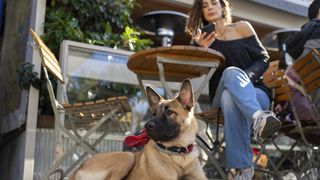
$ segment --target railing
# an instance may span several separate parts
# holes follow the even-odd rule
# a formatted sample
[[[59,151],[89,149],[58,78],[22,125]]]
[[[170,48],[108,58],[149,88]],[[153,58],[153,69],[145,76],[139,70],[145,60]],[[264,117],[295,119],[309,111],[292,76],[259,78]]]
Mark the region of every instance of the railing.
[[[36,134],[36,142],[35,155],[34,176],[34,180],[39,180],[43,172],[45,172],[54,161],[54,157],[52,156],[56,151],[56,155],[59,155],[58,151],[63,152],[71,147],[75,143],[71,139],[67,138],[62,138],[61,146],[62,150],[54,148],[54,143],[52,143],[54,138],[54,130],[52,129],[38,128]],[[101,152],[120,151],[123,149],[122,142],[124,138],[124,134],[118,134],[114,133],[106,136],[103,141],[96,146],[97,150]],[[68,159],[62,166],[62,168],[69,167],[72,162],[78,158],[75,154],[72,159]],[[92,135],[89,139],[89,143],[94,142],[96,136]]]

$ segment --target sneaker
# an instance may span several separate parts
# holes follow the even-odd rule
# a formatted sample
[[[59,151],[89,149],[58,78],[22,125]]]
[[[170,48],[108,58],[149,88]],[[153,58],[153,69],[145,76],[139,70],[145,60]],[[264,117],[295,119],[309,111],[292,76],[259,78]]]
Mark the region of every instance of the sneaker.
[[[270,140],[274,138],[279,130],[281,126],[281,122],[276,116],[273,112],[269,111],[259,111],[257,115],[257,118],[254,118],[253,127],[254,134],[254,138],[257,142],[261,144]]]
[[[233,180],[251,180],[253,178],[254,172],[254,168],[252,167],[249,168],[241,169],[236,170],[236,174]]]

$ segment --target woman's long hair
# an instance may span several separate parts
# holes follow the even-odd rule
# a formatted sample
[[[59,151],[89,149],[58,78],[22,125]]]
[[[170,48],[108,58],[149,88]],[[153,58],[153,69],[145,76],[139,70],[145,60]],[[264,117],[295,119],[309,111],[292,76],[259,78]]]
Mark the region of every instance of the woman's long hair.
[[[209,23],[204,19],[203,14],[203,1],[201,0],[195,0],[192,8],[189,14],[189,17],[186,24],[186,32],[187,32],[192,36],[194,36],[196,33],[198,28],[200,28]],[[231,14],[231,10],[229,6],[229,2],[226,0],[219,0],[222,8],[222,18],[223,18],[225,22],[231,23],[232,21]]]

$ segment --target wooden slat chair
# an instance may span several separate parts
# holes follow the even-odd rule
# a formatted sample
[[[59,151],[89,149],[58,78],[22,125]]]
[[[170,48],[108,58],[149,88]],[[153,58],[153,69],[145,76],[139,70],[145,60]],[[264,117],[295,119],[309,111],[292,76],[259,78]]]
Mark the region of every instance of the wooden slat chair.
[[[264,173],[277,179],[282,179],[281,173],[289,171],[292,169],[283,169],[284,162],[290,161],[293,167],[298,167],[297,163],[292,158],[292,153],[296,147],[297,147],[298,143],[294,143],[290,148],[283,149],[277,144],[275,140],[273,140],[268,144],[273,144],[276,149],[278,153],[281,153],[280,160],[274,161],[273,157],[269,154],[266,148],[266,143],[257,148],[261,150],[259,150],[259,155],[255,159],[255,171]],[[287,79],[285,75],[285,71],[275,68],[272,73],[268,72],[264,74],[267,76],[264,76],[265,80],[264,82],[268,87],[272,89],[272,102],[270,110],[275,112],[275,103],[281,102],[288,101],[293,111],[294,116],[298,118],[297,112],[295,109],[295,105],[293,102],[293,93],[290,87]],[[282,122],[282,126],[279,133],[285,133],[295,128],[296,124]],[[262,155],[266,156],[267,160],[267,166],[262,167],[257,164]]]
[[[281,159],[274,163],[267,153],[268,158],[270,166],[272,166],[272,172],[277,178],[281,178],[280,171],[290,171],[291,169],[295,169],[295,173],[298,178],[302,176],[309,168],[314,166],[317,162],[316,158],[318,151],[313,149],[313,146],[320,146],[320,123],[319,112],[315,112],[319,115],[309,122],[303,121],[299,118],[298,113],[297,107],[293,100],[293,91],[289,85],[287,78],[284,75],[284,71],[280,71],[276,73],[275,88],[274,87],[275,93],[274,101],[277,102],[288,101],[290,105],[295,120],[293,123],[285,124],[283,123],[280,132],[298,141],[292,144],[290,148],[286,149],[281,149],[273,140],[273,145],[276,147],[277,151],[281,153]],[[292,67],[298,74],[307,95],[309,95],[315,90],[320,88],[320,55],[316,50],[312,50],[309,54],[295,62]],[[300,149],[309,149],[309,156],[307,161],[302,162],[296,155],[294,151],[295,148]],[[284,163],[288,161],[292,164],[287,170],[283,168]],[[312,109],[315,111],[320,111],[316,109]],[[312,96],[308,96],[309,98]]]
[[[274,71],[271,75],[270,81],[266,84],[272,89],[273,93],[273,98],[271,106],[271,110],[275,112],[274,108],[275,103],[279,102],[288,101],[292,104],[293,104],[292,97],[292,93],[288,83],[288,81],[285,76],[285,72],[283,70]],[[290,154],[297,144],[291,145],[293,146],[289,150],[284,150],[279,147],[273,139],[271,143],[277,149],[278,153],[281,153],[281,160],[278,161],[280,162],[275,163],[272,158],[269,154],[266,149],[266,145],[261,145],[258,157],[256,158],[255,162],[258,162],[259,159],[261,154],[263,154],[267,157],[267,161],[269,166],[267,167],[262,168],[258,166],[254,169],[258,172],[261,171],[270,175],[271,174],[276,178],[281,178],[280,172],[283,164],[286,160],[290,160],[289,157]],[[294,124],[284,124],[284,122],[282,122],[282,126],[280,130],[280,132],[284,132],[294,128]],[[293,160],[291,164],[294,164]]]
[[[80,103],[70,104],[63,104],[63,109],[65,113],[63,120],[65,128],[72,131],[75,136],[81,140],[72,147],[69,150],[65,155],[65,159],[69,157],[77,150],[80,145],[85,149],[85,152],[74,162],[68,168],[63,171],[63,176],[67,176],[78,164],[82,162],[85,157],[89,154],[94,154],[98,152],[94,147],[98,145],[105,136],[111,133],[123,134],[130,129],[131,123],[132,122],[122,116],[131,111],[131,109],[128,103],[128,100],[126,96],[120,96],[118,97],[113,97],[106,99],[102,99],[94,101]],[[97,133],[101,135],[96,141],[90,144],[87,141],[89,137],[92,133]],[[64,162],[64,157],[63,157],[53,166],[53,170],[59,167],[56,164]],[[81,136],[79,132],[83,132],[84,130],[86,134]],[[74,141],[77,142],[76,138]]]
[[[87,131],[92,128],[96,124],[92,123],[98,121],[105,116],[106,116],[106,112],[110,112],[114,109],[118,109],[118,107],[122,107],[117,112],[112,115],[117,116],[121,116],[121,115],[131,111],[129,106],[127,96],[120,96],[118,97],[113,97],[106,99],[102,99],[95,101],[71,104],[63,104],[64,109],[66,118],[65,119],[65,127],[68,129],[72,129],[78,135],[77,131],[81,130],[85,130]],[[131,122],[124,119],[120,122],[116,121],[115,127],[111,124],[105,123],[99,126],[97,131],[106,132],[119,132],[119,127],[120,125],[120,130],[124,132],[128,130],[131,125]],[[117,120],[117,117],[112,118]],[[113,122],[115,121],[110,121]]]
[[[61,132],[76,143],[64,153],[62,157],[58,160],[42,175],[42,179],[45,179],[59,171],[61,179],[67,175],[89,154],[94,154],[98,152],[95,147],[110,131],[114,130],[110,125],[110,120],[118,120],[131,110],[126,97],[116,97],[89,102],[61,105],[56,99],[55,94],[48,76],[48,70],[60,83],[64,83],[64,79],[57,59],[51,51],[43,42],[37,34],[30,28],[30,32],[39,49],[40,57],[47,86],[55,118],[55,138],[54,143],[58,143]],[[85,152],[65,170],[59,169],[62,163],[73,156],[81,146]],[[103,133],[94,143],[90,144],[87,140],[90,135],[99,131]],[[81,135],[77,132],[80,128],[86,130],[85,135]]]
[[[297,74],[298,74],[308,98],[312,101],[311,93],[316,90],[320,89],[320,54],[316,49],[312,49],[307,55],[299,59],[294,63],[292,67]],[[303,122],[295,115],[297,126],[287,134],[296,139],[301,138],[306,145],[320,145],[320,110],[313,107],[313,110],[317,116],[310,122],[307,123]],[[294,113],[298,113],[295,107],[293,107]]]

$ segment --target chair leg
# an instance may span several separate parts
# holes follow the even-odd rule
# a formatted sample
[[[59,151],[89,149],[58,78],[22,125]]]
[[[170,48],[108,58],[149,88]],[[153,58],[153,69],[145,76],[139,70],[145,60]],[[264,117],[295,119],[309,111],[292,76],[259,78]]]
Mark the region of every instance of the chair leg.
[[[275,164],[272,160],[268,153],[264,153],[266,152],[266,145],[261,145],[261,147],[260,154],[264,154],[265,154],[268,160],[268,165],[269,163],[272,169],[270,172],[270,170],[266,170],[258,169],[257,170],[262,172],[265,173],[270,174],[272,176],[277,178],[278,179],[282,179],[280,175],[280,173]],[[255,167],[260,157],[260,155],[259,155],[256,159],[254,163]]]
[[[62,117],[61,121],[56,121],[64,133],[66,133],[68,137],[69,137],[77,143],[63,155],[54,165],[50,167],[48,171],[45,172],[41,178],[42,180],[46,180],[48,176],[58,168],[62,163],[65,160],[73,154],[79,146],[81,146],[86,150],[84,151],[88,152],[93,155],[97,153],[92,150],[92,146],[88,143],[84,143],[84,141],[86,141],[92,133],[94,133],[96,129],[100,127],[105,121],[112,117],[112,115],[116,113],[118,110],[119,109],[114,109],[102,118],[82,137],[82,139],[77,138],[77,137],[70,133],[70,131],[64,127],[62,123],[64,119],[64,117]],[[99,143],[102,139],[98,142],[96,143]]]
[[[70,172],[81,162],[82,162],[82,161],[88,154],[88,152],[84,152],[69,168],[64,171],[64,174],[65,176],[69,175]],[[94,147],[98,145],[105,137],[106,136],[108,135],[110,131],[106,131],[91,145]]]
[[[204,139],[203,139],[199,136],[197,136],[196,141],[196,142],[200,148],[204,151],[207,156],[207,160],[206,164],[212,167],[217,171],[218,175],[219,176],[223,179],[226,179],[227,176],[225,172],[222,168],[220,164],[215,157],[215,155],[217,152],[216,150],[217,148],[212,149],[206,144]]]

